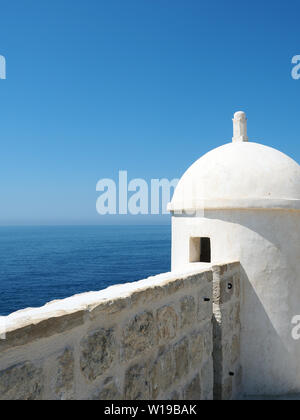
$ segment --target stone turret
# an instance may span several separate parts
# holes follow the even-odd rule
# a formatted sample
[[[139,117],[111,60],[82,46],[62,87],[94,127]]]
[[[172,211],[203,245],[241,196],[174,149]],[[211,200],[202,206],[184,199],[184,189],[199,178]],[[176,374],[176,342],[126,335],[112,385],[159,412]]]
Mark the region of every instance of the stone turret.
[[[300,393],[300,344],[292,338],[292,319],[300,310],[300,166],[293,160],[284,154],[270,147],[248,141],[247,132],[247,120],[244,112],[239,111],[233,116],[233,138],[231,142],[209,152],[193,164],[182,177],[178,184],[171,202],[168,207],[172,214],[172,270],[178,270],[205,267],[227,261],[240,261],[242,270],[241,284],[242,290],[241,315],[241,357],[244,390],[247,395],[275,395],[296,392]]]

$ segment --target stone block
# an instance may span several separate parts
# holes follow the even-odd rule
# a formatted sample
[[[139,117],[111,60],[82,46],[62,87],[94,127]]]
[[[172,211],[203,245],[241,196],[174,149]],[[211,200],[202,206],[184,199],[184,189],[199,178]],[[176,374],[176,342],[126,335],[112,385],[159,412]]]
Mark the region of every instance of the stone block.
[[[117,352],[115,338],[113,329],[103,329],[88,334],[81,342],[81,346],[80,367],[83,374],[89,381],[92,381],[104,373],[112,364],[115,358]]]
[[[196,311],[196,307],[195,298],[192,296],[186,296],[180,299],[180,310],[181,324],[181,328],[185,328],[185,327],[189,326],[195,322]]]
[[[151,385],[152,399],[156,399],[161,392],[165,392],[172,387],[175,376],[175,364],[174,360],[173,353],[170,348],[168,350],[159,355],[155,362],[150,370]]]
[[[198,295],[197,315],[197,319],[199,322],[208,321],[212,318],[213,310],[212,286],[210,283],[209,285],[203,288]]]
[[[189,359],[188,340],[185,336],[184,338],[177,343],[176,343],[174,347],[175,365],[175,378],[177,379],[181,379],[188,374],[189,368]]]
[[[220,282],[220,298],[219,302],[221,305],[226,303],[230,301],[235,295],[234,294],[234,278],[232,277],[227,278],[229,279],[222,279]]]
[[[146,311],[133,317],[125,327],[123,331],[122,348],[122,359],[127,361],[139,355],[152,349],[158,342],[157,325],[155,322],[152,312]]]
[[[178,319],[176,312],[172,306],[164,306],[157,311],[158,334],[159,341],[167,340],[171,340],[172,339],[176,336],[177,330]]]
[[[199,400],[201,399],[201,395],[200,378],[198,373],[191,381],[191,382],[186,385],[183,390],[183,396],[184,400]]]
[[[72,393],[74,386],[74,357],[72,349],[66,348],[62,354],[58,357],[56,361],[57,365],[57,369],[56,373],[54,377],[55,384],[54,385],[54,390],[57,398],[62,399],[69,399],[72,397]]]
[[[102,317],[106,315],[118,314],[128,307],[130,303],[130,297],[125,297],[114,299],[104,301],[104,302],[93,304],[88,306],[88,310],[90,318],[94,319],[100,315]]]
[[[213,362],[212,358],[205,362],[201,369],[201,379],[202,395],[202,399],[207,400],[212,400],[213,398],[214,377],[213,366]]]
[[[167,400],[180,400],[180,396],[178,392],[177,391],[173,391],[166,399]]]
[[[165,288],[166,295],[170,296],[181,290],[185,287],[185,280],[181,278],[180,278],[178,279],[177,279],[170,281],[164,286]]]
[[[228,377],[226,378],[225,378],[222,389],[222,400],[231,400],[232,396],[232,377]]]
[[[240,297],[240,273],[236,273],[233,275],[233,279],[234,287],[235,297],[238,298]]]
[[[212,322],[206,322],[208,323],[204,324],[200,331],[203,338],[204,357],[206,358],[210,358],[212,356],[213,348],[213,327]]]
[[[108,378],[105,382],[100,392],[94,395],[93,400],[121,400],[122,398],[121,394],[116,383],[113,378]]]
[[[124,392],[125,400],[144,400],[149,399],[150,393],[150,389],[148,377],[149,374],[148,369],[148,364],[137,364],[131,367],[127,370],[125,374],[124,387]]]
[[[201,331],[196,331],[198,332],[193,332],[190,336],[189,354],[190,366],[194,368],[198,368],[201,366],[203,358],[204,346],[204,339]]]
[[[240,339],[238,335],[234,335],[232,339],[231,346],[231,363],[233,364],[239,359],[240,355]]]
[[[0,372],[0,400],[41,400],[44,386],[43,385],[43,374],[42,369],[29,362],[24,362],[12,366]]]

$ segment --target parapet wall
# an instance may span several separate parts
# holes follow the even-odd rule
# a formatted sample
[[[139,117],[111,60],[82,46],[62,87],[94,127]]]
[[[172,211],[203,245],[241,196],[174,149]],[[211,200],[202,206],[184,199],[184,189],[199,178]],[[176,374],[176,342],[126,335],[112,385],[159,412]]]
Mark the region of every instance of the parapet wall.
[[[236,396],[232,373],[240,377],[239,362],[239,318],[237,308],[239,301],[239,263],[231,263],[197,272],[163,274],[130,284],[114,286],[99,292],[93,292],[50,303],[41,308],[20,311],[5,317],[6,337],[0,340],[0,399],[127,399],[210,399],[214,397],[230,399]],[[223,286],[229,282],[233,282],[234,288]],[[213,315],[213,307],[217,314],[217,321]],[[224,313],[221,317],[220,307]]]

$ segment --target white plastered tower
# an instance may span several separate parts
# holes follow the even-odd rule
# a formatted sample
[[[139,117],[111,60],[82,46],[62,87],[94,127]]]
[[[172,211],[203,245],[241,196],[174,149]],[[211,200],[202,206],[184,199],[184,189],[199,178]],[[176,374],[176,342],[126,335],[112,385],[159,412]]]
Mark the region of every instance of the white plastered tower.
[[[243,387],[245,395],[266,395],[271,396],[300,393],[300,341],[293,340],[292,333],[294,316],[300,313],[300,166],[293,160],[284,154],[272,148],[248,141],[247,132],[247,120],[244,112],[237,112],[233,118],[234,133],[232,142],[209,152],[193,164],[181,178],[168,209],[172,212],[172,267],[174,271],[240,260],[242,273],[241,322],[241,362],[243,373]]]

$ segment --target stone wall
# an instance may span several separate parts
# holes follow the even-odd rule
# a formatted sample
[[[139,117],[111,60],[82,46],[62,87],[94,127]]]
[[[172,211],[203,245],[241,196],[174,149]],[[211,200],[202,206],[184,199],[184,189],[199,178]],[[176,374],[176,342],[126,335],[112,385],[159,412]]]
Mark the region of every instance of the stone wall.
[[[78,295],[64,300],[52,302],[41,308],[20,311],[4,318],[6,338],[0,341],[0,399],[128,399],[212,399],[214,390],[217,396],[230,397],[229,392],[230,385],[227,376],[229,368],[236,374],[238,362],[238,329],[235,324],[233,330],[230,323],[234,323],[238,314],[234,308],[238,302],[239,264],[234,263],[191,273],[168,273],[130,284],[114,286],[99,292],[94,292]],[[229,294],[236,297],[227,298],[227,291],[218,293],[218,284],[221,291],[232,277],[233,288]],[[223,344],[231,348],[232,363],[228,365],[226,359],[227,347],[220,349]],[[213,306],[218,309],[218,323],[213,322]],[[223,371],[221,375],[214,369],[213,362]],[[214,282],[214,306],[213,301],[213,278]]]
[[[228,266],[217,266],[213,267],[213,332],[214,336],[213,340],[214,344],[213,356],[214,370],[214,399],[219,400],[227,400],[239,398],[242,394],[242,369],[240,363],[240,332],[241,328],[240,321],[240,266],[235,266],[228,270]]]

